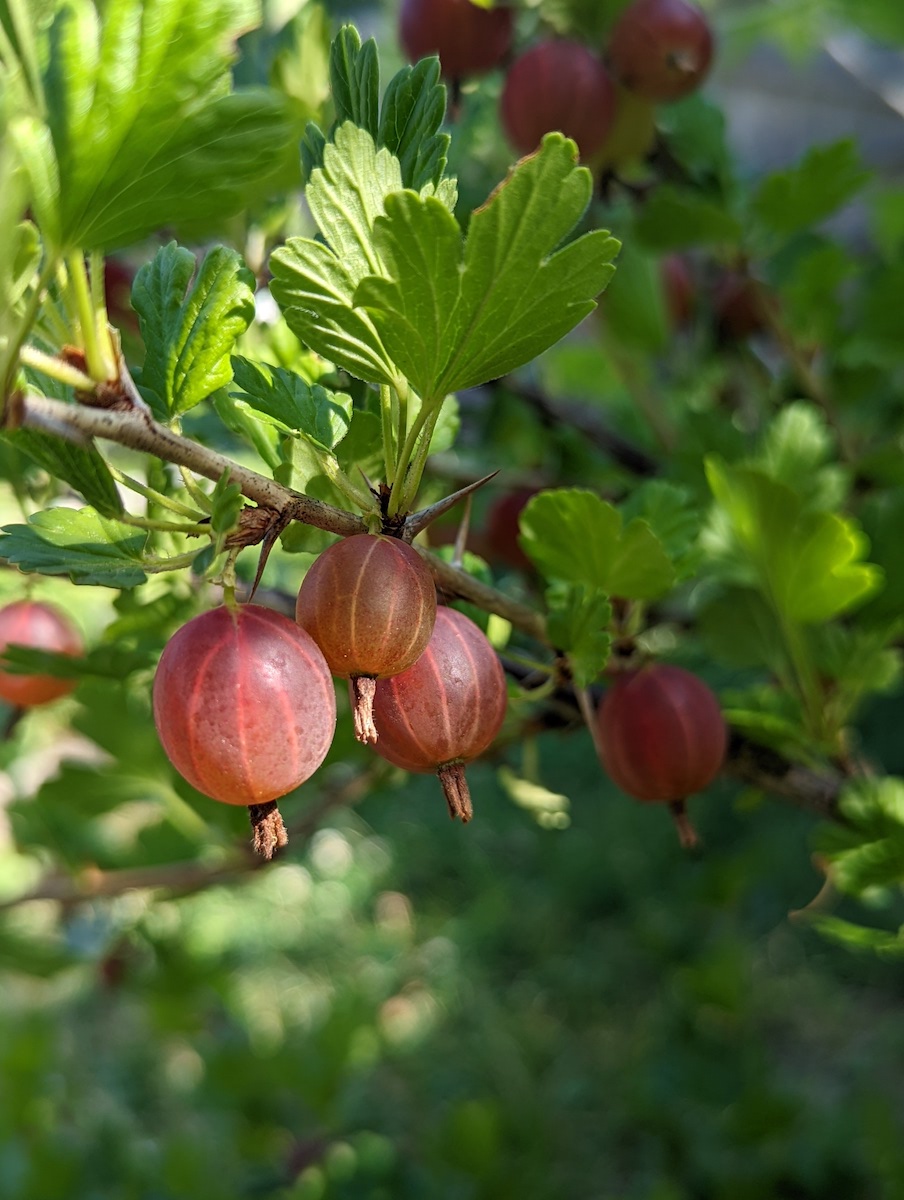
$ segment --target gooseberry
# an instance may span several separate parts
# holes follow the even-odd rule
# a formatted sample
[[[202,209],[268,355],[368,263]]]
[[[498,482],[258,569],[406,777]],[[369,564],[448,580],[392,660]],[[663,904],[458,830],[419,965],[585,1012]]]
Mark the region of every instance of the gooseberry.
[[[303,580],[296,604],[296,621],[318,644],[333,674],[353,681],[355,736],[362,742],[374,742],[378,736],[371,717],[375,680],[397,674],[414,664],[429,642],[436,615],[436,590],[430,570],[417,552],[397,538],[361,533],[336,542],[318,557]]]
[[[611,32],[607,49],[607,58],[614,76],[624,87],[653,102],[666,102],[681,99],[697,89],[708,71],[712,59],[714,45],[712,31],[704,14],[697,6],[684,0],[635,0],[622,13]]]
[[[534,152],[547,132],[558,130],[576,142],[582,159],[590,158],[604,143],[612,125],[616,102],[614,85],[603,62],[580,42],[569,39],[543,41],[529,49],[512,64],[507,73],[500,103],[501,118],[506,134],[517,150],[524,154]]]
[[[194,788],[217,801],[251,808],[258,850],[269,858],[274,846],[258,843],[256,809],[276,809],[272,802],[306,781],[324,760],[332,740],[336,719],[335,691],[325,659],[313,639],[292,620],[256,604],[216,608],[191,619],[171,637],[161,656],[154,681],[153,706],[156,729],[169,761]]]
[[[399,22],[399,37],[409,61],[414,62],[428,55],[437,54],[440,60],[442,75],[448,79],[457,79],[491,70],[501,63],[510,48],[513,30],[513,11],[505,7],[482,8],[468,0],[402,0]]]
[[[16,645],[78,657],[83,651],[82,637],[66,616],[53,606],[37,601],[24,600],[11,603],[0,610],[0,654],[9,646]],[[47,675],[29,674],[17,674],[10,671],[0,671],[0,698],[19,708],[33,707],[47,703],[71,692],[76,686],[76,680]]]
[[[379,735],[375,750],[384,758],[405,770],[422,773],[437,772],[441,781],[451,817],[467,822],[474,813],[463,766],[487,749],[503,724],[507,700],[505,678],[499,659],[481,630],[469,619],[452,608],[439,607],[433,634],[423,654],[411,668],[391,678],[377,682],[374,700],[374,720]]]
[[[618,787],[637,800],[669,803],[684,844],[693,845],[697,838],[686,816],[686,797],[707,787],[717,775],[724,758],[728,736],[717,698],[701,679],[680,667],[667,664],[650,664],[621,674],[606,692],[597,714],[599,748],[604,768]]]

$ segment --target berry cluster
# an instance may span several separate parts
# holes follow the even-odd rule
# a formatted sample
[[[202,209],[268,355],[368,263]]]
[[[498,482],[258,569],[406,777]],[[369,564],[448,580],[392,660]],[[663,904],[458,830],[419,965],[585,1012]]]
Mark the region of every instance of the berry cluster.
[[[257,604],[225,605],[193,618],[170,638],[159,661],[153,689],[154,720],[163,747],[172,764],[195,789],[220,802],[250,808],[257,852],[268,858],[287,840],[275,801],[305,782],[324,761],[336,727],[336,703],[331,674],[350,681],[356,736],[388,761],[408,771],[438,773],[452,818],[469,821],[473,813],[463,766],[486,750],[499,732],[506,712],[506,682],[498,657],[478,627],[458,611],[437,605],[432,575],[419,554],[397,538],[361,534],[336,542],[317,559],[301,584],[294,621]],[[652,664],[619,672],[597,711],[597,744],[604,769],[621,789],[638,800],[668,802],[685,846],[697,841],[684,809],[686,797],[707,787],[717,775],[726,750],[726,728],[715,696],[701,680],[675,665]],[[47,604],[22,600],[0,610],[0,653],[11,643],[76,656],[83,652],[82,638],[63,614]],[[0,672],[0,697],[20,709],[47,703],[73,690],[74,679]]]
[[[680,100],[698,88],[710,67],[714,47],[712,31],[702,11],[687,0],[632,0],[610,30],[605,46],[592,48],[573,38],[543,38],[509,63],[514,33],[513,11],[507,7],[479,8],[468,0],[402,0],[398,35],[411,62],[431,53],[438,54],[444,76],[452,82],[508,64],[500,108],[502,124],[511,143],[520,153],[532,153],[546,132],[557,129],[575,140],[584,161],[610,166],[622,153],[647,149],[636,143],[653,130],[652,105]]]
[[[268,858],[286,838],[274,801],[306,781],[325,759],[334,735],[337,714],[331,674],[350,681],[357,737],[389,761],[410,771],[438,773],[453,817],[468,821],[473,813],[462,766],[488,748],[501,727],[506,707],[506,682],[496,654],[480,630],[461,613],[437,606],[433,579],[421,556],[396,538],[360,534],[331,545],[307,573],[298,595],[296,622],[257,605],[225,606],[193,618],[170,639],[160,660],[154,686],[154,717],[162,744],[173,765],[195,788],[214,799],[251,808],[257,850]]]

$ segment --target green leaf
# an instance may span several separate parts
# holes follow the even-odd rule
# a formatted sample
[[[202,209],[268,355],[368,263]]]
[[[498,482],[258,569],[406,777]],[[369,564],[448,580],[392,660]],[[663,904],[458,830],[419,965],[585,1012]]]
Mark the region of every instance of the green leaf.
[[[847,472],[839,464],[829,461],[836,453],[835,439],[822,413],[811,404],[800,401],[786,405],[771,423],[756,461],[770,477],[794,489],[811,507],[832,508],[844,500],[849,482]]]
[[[785,617],[804,624],[827,621],[861,603],[881,585],[882,574],[879,568],[862,560],[868,548],[867,540],[853,520],[834,513],[806,511],[797,493],[752,467],[728,467],[712,456],[706,460],[706,473],[724,523],[722,551],[735,554],[749,567],[762,590]],[[711,537],[710,549],[717,553],[719,548]]]
[[[374,219],[383,211],[385,196],[402,188],[399,162],[386,150],[377,151],[370,135],[348,123],[337,130],[335,142],[323,146],[324,166],[314,170],[305,195],[329,245],[309,239],[291,238],[271,256],[271,293],[283,311],[289,327],[311,349],[364,380],[381,383],[395,383],[398,373],[367,313],[354,306],[355,284],[370,272],[383,270],[373,244]]]
[[[671,335],[663,291],[662,274],[659,259],[640,250],[632,240],[623,246],[618,258],[618,270],[604,297],[602,310],[604,314],[607,329],[619,343],[627,343],[651,352],[660,352],[665,348]]]
[[[391,384],[397,380],[397,371],[367,313],[354,307],[355,282],[345,266],[327,246],[307,239],[290,238],[286,245],[271,255],[270,266],[273,275],[270,291],[282,310],[290,328],[302,342],[319,354],[363,380]]]
[[[147,539],[145,532],[103,517],[89,507],[78,510],[53,508],[30,516],[26,525],[8,525],[0,529],[0,556],[24,571],[33,571],[47,575],[66,575],[76,584],[95,584],[117,588],[133,587],[146,581],[142,565],[142,552]]]
[[[213,408],[219,418],[228,429],[251,446],[267,465],[271,472],[276,472],[282,461],[279,444],[281,440],[280,428],[275,422],[262,420],[249,406],[238,402],[224,389],[220,389],[210,398]]]
[[[344,25],[333,40],[330,51],[330,79],[337,124],[348,122],[369,133],[374,142],[378,141],[379,118],[379,63],[376,45],[372,37],[362,46],[360,36],[353,25]]]
[[[366,308],[392,357],[425,400],[491,380],[525,363],[559,340],[595,307],[594,299],[610,279],[618,243],[605,232],[597,229],[558,249],[585,212],[593,191],[590,173],[577,165],[574,144],[559,134],[548,134],[539,152],[520,162],[486,204],[472,215],[466,243],[453,217],[439,199],[403,192],[385,198],[386,216],[376,219],[374,241],[391,278],[368,277],[359,285],[354,302]]]
[[[146,650],[133,650],[121,645],[102,645],[79,657],[9,644],[3,650],[0,662],[3,670],[21,674],[46,674],[61,678],[79,679],[89,677],[120,680],[138,670],[145,670],[154,666],[157,656]]]
[[[132,303],[137,313],[147,353],[140,383],[152,393],[152,404],[163,417],[186,412],[232,379],[230,355],[237,339],[247,329],[254,317],[254,278],[235,251],[219,245],[208,252],[195,275],[196,261],[193,253],[171,242],[137,273],[132,290]]]
[[[856,194],[871,177],[871,172],[864,168],[855,143],[852,139],[845,139],[827,146],[811,148],[798,165],[767,177],[760,186],[752,202],[753,213],[776,234],[788,235],[820,222],[836,211]]]
[[[232,360],[234,381],[239,390],[230,394],[244,401],[256,412],[284,431],[302,434],[324,450],[333,451],[349,430],[353,401],[349,395],[330,391],[319,385],[309,385],[296,374],[284,368],[255,363],[235,355]]]
[[[440,82],[440,67],[438,58],[430,57],[403,68],[390,81],[383,98],[377,142],[388,149],[400,162],[403,186],[419,192],[428,184],[439,187],[446,165],[451,135],[441,132],[446,110],[446,89]]]
[[[670,558],[676,571],[676,582],[688,577],[696,571],[703,556],[698,543],[702,524],[702,513],[692,505],[690,495],[687,490],[662,480],[647,480],[635,488],[621,506],[623,519],[641,518],[648,523]]]
[[[846,785],[839,800],[839,807],[850,826],[823,831],[821,848],[831,860],[833,880],[841,890],[858,896],[868,889],[900,886],[904,880],[904,780],[888,777],[855,780]]]
[[[274,56],[270,70],[270,82],[281,91],[291,97],[306,122],[319,121],[330,94],[329,71],[330,41],[329,30],[329,18],[321,4],[310,3],[304,5],[294,16],[280,37],[281,48]]]
[[[0,434],[3,441],[25,454],[48,472],[54,478],[66,482],[82,494],[85,500],[103,516],[115,516],[123,511],[122,501],[106,463],[94,445],[84,446],[35,430],[22,428]]]
[[[849,950],[871,951],[882,956],[899,957],[904,953],[904,928],[894,932],[863,926],[833,915],[818,912],[809,917],[809,922],[820,934]]]
[[[384,212],[384,203],[387,196],[402,189],[400,162],[386,149],[377,150],[374,140],[368,132],[347,122],[336,130],[334,141],[325,147],[323,166],[314,171],[305,192],[305,197],[326,243],[356,283],[369,274],[381,272],[381,264],[373,246],[374,221]]]
[[[374,479],[379,477],[384,468],[382,444],[382,429],[380,417],[376,412],[362,409],[353,409],[348,433],[338,446],[337,456],[341,469],[347,474],[356,476],[359,469],[366,477]]]
[[[656,189],[645,202],[634,222],[634,235],[650,251],[661,253],[671,250],[718,243],[736,244],[740,242],[742,231],[739,222],[723,207],[702,197],[699,192],[666,185]]]
[[[47,101],[46,124],[28,115],[12,122],[12,131],[32,183],[34,211],[39,225],[54,244],[63,249],[108,247],[135,242],[157,228],[188,221],[210,221],[237,211],[251,194],[260,193],[285,168],[294,130],[286,98],[263,89],[229,93],[229,72],[236,36],[259,19],[254,0],[118,0],[108,0],[99,14],[91,0],[63,0],[46,37],[44,84]]]
[[[611,644],[607,628],[611,619],[611,605],[607,594],[600,589],[584,584],[554,583],[546,590],[547,626],[550,640],[556,648],[567,652],[574,681],[580,687],[585,687],[594,681],[604,668],[608,660]]]
[[[31,221],[22,221],[12,230],[10,256],[11,277],[8,288],[7,303],[11,306],[17,304],[34,280],[40,264],[42,250],[38,231]]]
[[[211,506],[210,519],[211,528],[221,536],[218,542],[235,527],[244,503],[239,485],[230,481],[229,470],[226,468],[218,480],[210,497]]]
[[[521,545],[545,578],[588,585],[608,595],[632,599],[651,599],[667,592],[674,582],[675,573],[662,544],[645,521],[635,518],[624,527],[620,512],[591,492],[576,488],[542,492],[530,500],[520,515]]]
[[[786,652],[775,613],[757,590],[741,587],[729,587],[720,591],[716,598],[705,604],[698,614],[698,627],[708,652],[719,661],[733,667],[765,667],[772,673],[780,677],[786,665]]]

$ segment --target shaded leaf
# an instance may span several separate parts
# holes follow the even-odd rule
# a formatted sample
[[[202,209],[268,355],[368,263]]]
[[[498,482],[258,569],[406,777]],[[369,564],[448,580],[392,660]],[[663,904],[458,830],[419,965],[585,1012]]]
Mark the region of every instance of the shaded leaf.
[[[611,607],[608,596],[603,590],[584,584],[555,583],[546,590],[548,636],[557,649],[566,651],[574,680],[578,687],[586,687],[598,677],[608,661],[611,643],[608,627],[611,617]]]
[[[446,111],[446,90],[440,81],[440,67],[438,57],[428,57],[411,66],[403,67],[388,84],[383,98],[377,142],[388,149],[400,162],[403,186],[419,191],[429,183],[439,187],[446,165],[450,135],[441,131]]]
[[[752,202],[752,208],[757,217],[774,232],[784,235],[791,234],[821,221],[832,214],[856,194],[870,178],[870,172],[864,168],[855,142],[851,139],[845,139],[827,146],[812,147],[797,166],[772,174],[762,182]]]
[[[103,458],[93,444],[86,447],[36,430],[22,428],[17,430],[0,433],[0,438],[36,462],[53,477],[69,484],[79,492],[89,504],[104,516],[115,516],[123,511],[122,502],[114,480]]]
[[[704,198],[699,192],[664,185],[656,189],[647,200],[635,219],[634,234],[649,250],[660,253],[671,250],[723,242],[734,245],[741,240],[741,225],[723,206]]]
[[[76,584],[97,584],[117,588],[134,587],[147,579],[142,568],[142,551],[148,536],[145,532],[103,517],[89,507],[79,510],[54,508],[32,515],[26,525],[8,525],[0,528],[0,556],[23,570],[49,575],[66,575]]]

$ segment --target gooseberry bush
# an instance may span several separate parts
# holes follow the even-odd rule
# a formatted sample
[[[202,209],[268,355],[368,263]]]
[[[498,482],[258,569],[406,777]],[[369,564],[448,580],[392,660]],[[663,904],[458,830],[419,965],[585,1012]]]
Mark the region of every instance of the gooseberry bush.
[[[248,807],[264,858],[286,846],[279,799],[302,846],[327,808],[402,784],[405,771],[438,771],[453,816],[472,816],[464,765],[483,755],[528,821],[551,816],[539,796],[567,802],[569,778],[540,778],[534,743],[553,734],[597,746],[601,803],[630,802],[604,785],[603,768],[628,797],[672,805],[685,842],[696,842],[682,805],[722,773],[747,800],[760,795],[814,810],[821,867],[839,893],[894,900],[902,880],[904,785],[874,751],[860,721],[878,696],[899,690],[903,602],[900,349],[891,314],[904,241],[895,195],[876,185],[849,140],[812,148],[791,167],[752,181],[737,174],[705,79],[721,45],[708,15],[681,0],[592,5],[549,0],[527,10],[408,0],[398,10],[401,51],[413,60],[384,79],[376,44],[346,24],[330,38],[326,13],[311,3],[275,32],[249,0],[52,0],[0,10],[0,361],[4,508],[1,690],[13,749],[35,706],[76,690],[59,712],[106,753],[82,831],[44,819],[45,786],[12,806],[15,844],[71,869],[71,897],[113,892],[130,856],[161,872],[217,843],[238,872],[255,863],[228,807]],[[812,920],[830,936],[886,949],[899,945],[895,926],[815,911]],[[854,201],[871,205],[873,237],[866,266],[827,220]],[[140,796],[150,804],[127,850],[110,832],[117,808]],[[81,619],[88,648],[78,638],[44,601]],[[109,732],[113,716],[138,734],[122,743]]]

